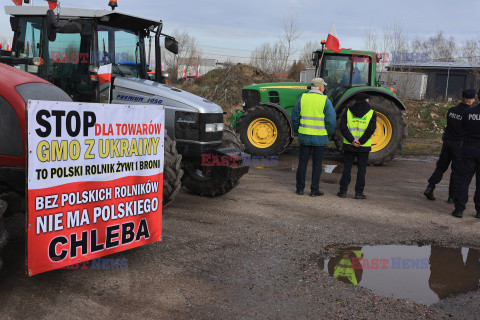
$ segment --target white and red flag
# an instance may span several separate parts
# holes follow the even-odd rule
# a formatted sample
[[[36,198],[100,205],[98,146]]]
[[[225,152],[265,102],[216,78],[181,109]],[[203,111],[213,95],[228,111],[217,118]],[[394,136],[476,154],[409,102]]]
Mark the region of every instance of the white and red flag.
[[[49,10],[55,10],[57,7],[57,0],[47,0],[49,8],[51,9]]]
[[[187,68],[186,65],[184,67],[183,74],[182,78],[185,79],[186,77]]]
[[[196,77],[198,77],[196,78],[200,77],[200,66],[198,66],[197,71]]]
[[[99,67],[98,72],[99,82],[102,83],[111,83],[112,81],[112,64],[107,64],[109,65],[103,65]]]
[[[333,51],[337,53],[341,51],[339,41],[334,25],[333,21],[326,41],[326,49]]]

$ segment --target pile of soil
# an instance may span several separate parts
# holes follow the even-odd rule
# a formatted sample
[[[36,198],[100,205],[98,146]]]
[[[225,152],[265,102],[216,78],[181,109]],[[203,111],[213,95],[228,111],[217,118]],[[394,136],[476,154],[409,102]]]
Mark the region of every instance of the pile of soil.
[[[407,109],[405,113],[410,131],[411,134],[415,132],[428,132],[442,134],[446,125],[446,116],[448,109],[456,105],[452,103],[420,102],[422,101],[404,101],[405,105]]]
[[[239,64],[223,69],[216,69],[209,72],[201,77],[191,81],[187,81],[182,84],[181,89],[203,97],[219,105],[229,114],[231,110],[241,108],[242,102],[242,88],[253,84],[268,83],[284,81],[271,74],[268,74],[255,67],[249,65]]]

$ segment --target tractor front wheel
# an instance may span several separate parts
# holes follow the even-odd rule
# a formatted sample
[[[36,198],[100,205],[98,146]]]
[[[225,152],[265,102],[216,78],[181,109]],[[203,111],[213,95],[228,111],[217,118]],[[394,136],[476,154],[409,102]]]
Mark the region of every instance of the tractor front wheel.
[[[272,107],[266,106],[258,106],[247,109],[240,118],[237,125],[236,130],[240,135],[241,140],[245,147],[245,151],[249,154],[256,156],[274,156],[283,153],[288,147],[292,141],[290,131],[290,127],[288,121],[281,112]]]
[[[169,204],[174,198],[181,188],[181,180],[184,173],[181,167],[182,156],[177,152],[176,147],[176,142],[169,137],[165,131],[164,148],[164,164],[163,187],[163,207]]]
[[[392,101],[382,96],[371,96],[370,100],[370,104],[375,111],[377,116],[377,125],[376,130],[372,138],[372,149],[369,156],[369,163],[375,165],[380,165],[393,159],[401,150],[405,141],[407,134],[407,127],[406,122],[402,113]],[[343,137],[340,132],[338,125],[334,138],[337,149],[343,152]]]

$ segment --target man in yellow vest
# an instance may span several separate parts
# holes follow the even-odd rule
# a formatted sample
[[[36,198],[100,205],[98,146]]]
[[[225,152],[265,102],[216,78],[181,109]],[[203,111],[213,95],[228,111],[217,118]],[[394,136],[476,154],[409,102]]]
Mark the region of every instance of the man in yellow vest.
[[[344,138],[343,148],[344,154],[344,168],[340,183],[340,190],[336,195],[342,198],[346,198],[347,190],[351,180],[351,171],[355,157],[357,160],[357,179],[355,189],[355,199],[367,199],[364,193],[366,169],[369,155],[371,149],[372,141],[372,137],[376,129],[376,114],[369,104],[369,95],[361,93],[356,96],[356,103],[344,112],[340,121],[340,130]]]
[[[304,93],[295,106],[291,116],[294,129],[298,132],[298,140],[300,144],[300,150],[299,163],[296,178],[296,193],[303,196],[305,187],[306,171],[311,153],[313,158],[311,191],[310,196],[321,196],[325,194],[319,189],[319,185],[325,148],[334,132],[336,124],[336,114],[331,102],[324,93],[326,82],[321,78],[316,78],[312,80],[310,92]]]

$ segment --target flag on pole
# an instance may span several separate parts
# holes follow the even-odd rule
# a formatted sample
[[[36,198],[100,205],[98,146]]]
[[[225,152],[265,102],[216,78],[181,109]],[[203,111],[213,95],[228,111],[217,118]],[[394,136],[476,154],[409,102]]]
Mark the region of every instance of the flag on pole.
[[[196,78],[200,77],[200,66],[198,66],[197,71],[196,77],[198,77]]]
[[[102,83],[111,83],[112,81],[112,64],[107,64],[109,65],[104,65],[100,66],[98,70],[98,74],[99,82]]]
[[[326,41],[326,49],[333,51],[337,53],[341,51],[339,41],[334,25],[333,21]]]
[[[185,79],[186,77],[186,73],[187,69],[186,64],[184,67],[183,74],[182,78]]]
[[[12,0],[15,5],[18,6],[22,6],[23,0]]]
[[[57,0],[47,0],[50,10],[52,10],[52,11],[56,9],[57,7]]]

